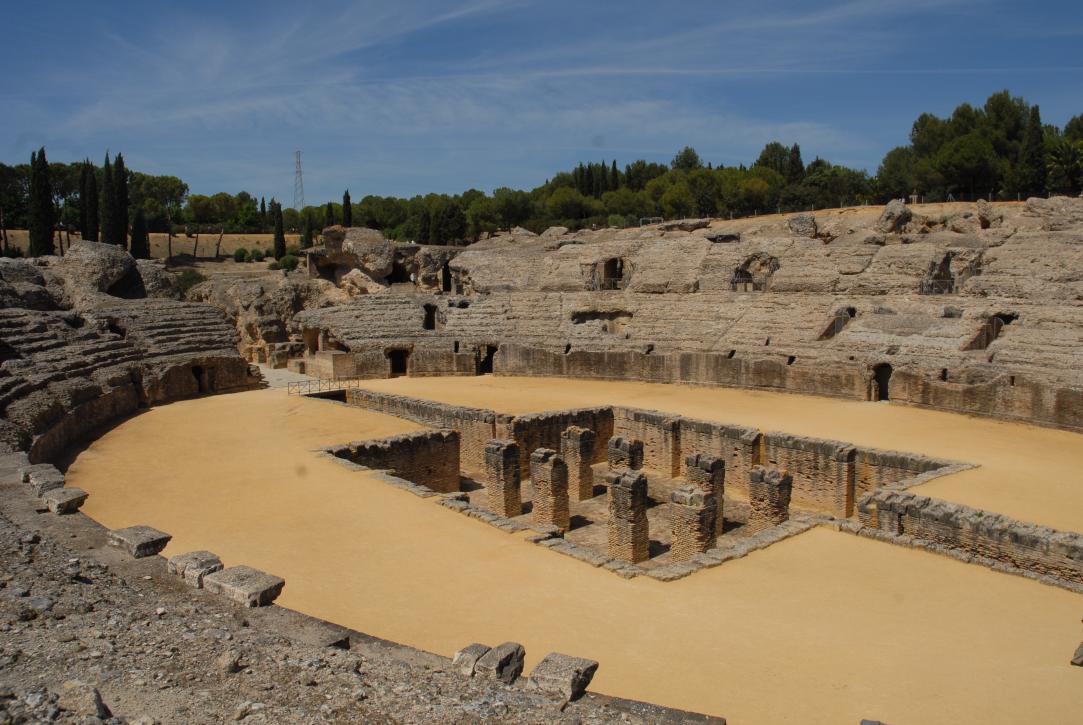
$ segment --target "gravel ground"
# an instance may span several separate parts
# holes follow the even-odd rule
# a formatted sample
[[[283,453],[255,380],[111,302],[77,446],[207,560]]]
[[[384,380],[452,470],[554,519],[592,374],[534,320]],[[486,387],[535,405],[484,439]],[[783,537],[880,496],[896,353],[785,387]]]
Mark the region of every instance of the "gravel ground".
[[[0,461],[0,723],[46,722],[123,723],[497,723],[722,722],[590,693],[569,705],[527,688],[523,679],[512,685],[459,674],[446,659],[352,633],[349,650],[327,646],[345,631],[279,607],[239,609],[206,592],[189,589],[167,574],[161,557],[133,561],[105,544],[104,529],[82,515],[56,516],[38,511],[36,502],[11,476],[11,461]]]

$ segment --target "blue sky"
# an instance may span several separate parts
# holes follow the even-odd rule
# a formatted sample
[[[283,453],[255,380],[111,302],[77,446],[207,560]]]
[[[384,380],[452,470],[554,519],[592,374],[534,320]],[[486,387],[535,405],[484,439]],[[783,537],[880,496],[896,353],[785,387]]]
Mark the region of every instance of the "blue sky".
[[[1041,106],[1044,121],[1060,125],[1083,110],[1083,14],[1078,1],[1041,3],[909,0],[870,2],[584,2],[546,1],[382,2],[18,2],[4,3],[10,29],[0,47],[0,162],[28,162],[31,150],[44,144],[51,160],[101,159],[106,149],[123,152],[131,169],[179,175],[195,193],[242,190],[292,203],[294,150],[303,151],[307,203],[338,199],[347,186],[356,200],[368,193],[403,195],[505,186],[531,188],[580,160],[668,160],[686,143],[717,164],[749,163],[767,141],[800,142],[806,161],[816,156],[874,171],[886,150],[904,143],[915,116],[926,110],[946,116],[961,100],[979,104],[991,93],[1006,88]]]

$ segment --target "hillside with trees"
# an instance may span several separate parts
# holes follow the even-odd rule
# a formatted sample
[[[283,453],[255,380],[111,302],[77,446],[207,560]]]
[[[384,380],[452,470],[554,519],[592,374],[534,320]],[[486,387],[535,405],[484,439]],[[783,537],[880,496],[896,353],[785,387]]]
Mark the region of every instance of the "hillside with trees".
[[[639,159],[621,166],[614,160],[587,162],[557,173],[531,191],[497,187],[490,195],[473,188],[456,195],[434,194],[404,198],[369,195],[353,202],[347,190],[339,202],[328,202],[296,210],[244,191],[195,194],[176,176],[154,176],[127,169],[121,154],[97,167],[87,161],[66,164],[46,162],[44,148],[32,154],[30,165],[0,165],[0,228],[36,230],[34,253],[48,253],[43,230],[59,224],[88,238],[125,245],[135,231],[136,249],[142,253],[143,237],[149,232],[301,233],[303,244],[311,244],[322,227],[339,222],[378,229],[391,238],[440,245],[466,244],[496,230],[522,226],[537,232],[556,224],[574,229],[595,226],[631,226],[648,217],[735,217],[875,203],[917,195],[924,201],[992,199],[1011,200],[1046,194],[1079,194],[1083,188],[1083,113],[1069,120],[1063,128],[1043,123],[1039,107],[1003,90],[990,96],[980,108],[963,102],[946,118],[923,112],[913,123],[908,143],[888,151],[874,175],[817,157],[807,162],[799,145],[770,141],[752,163],[728,166],[703,159],[691,146],[681,149],[667,165]]]

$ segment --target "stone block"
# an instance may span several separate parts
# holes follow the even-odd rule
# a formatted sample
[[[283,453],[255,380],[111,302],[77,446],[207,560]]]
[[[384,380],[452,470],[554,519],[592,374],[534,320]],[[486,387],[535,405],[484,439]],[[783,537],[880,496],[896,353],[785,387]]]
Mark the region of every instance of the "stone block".
[[[522,672],[525,658],[525,650],[522,645],[512,642],[505,642],[482,655],[476,662],[474,671],[479,674],[509,684],[513,683]]]
[[[224,568],[220,558],[212,552],[201,550],[177,555],[170,558],[167,563],[167,569],[169,573],[174,574],[182,578],[186,584],[195,588],[202,588],[204,576],[219,571]]]
[[[628,469],[637,470],[643,468],[644,458],[644,449],[642,441],[625,439],[620,437],[614,437],[609,440],[607,451],[608,469],[613,470]]]
[[[122,549],[134,558],[142,558],[155,555],[161,552],[172,538],[170,535],[147,526],[134,526],[110,531],[107,538],[109,544]]]
[[[1081,644],[1077,647],[1071,660],[1071,665],[1076,666],[1083,667],[1083,643],[1079,643]]]
[[[549,693],[560,694],[569,700],[577,699],[586,691],[599,665],[597,661],[573,657],[555,652],[549,654],[535,666],[529,677],[531,687]]]
[[[19,474],[23,482],[29,484],[35,496],[41,497],[45,492],[63,487],[65,480],[64,475],[54,466],[50,464],[38,464],[19,468]]]
[[[478,643],[473,643],[455,653],[452,664],[462,674],[469,677],[473,677],[478,660],[492,649],[486,645]]]
[[[271,604],[279,595],[285,584],[283,579],[244,565],[240,565],[205,575],[203,579],[203,587],[211,593],[220,594],[237,603],[247,607],[265,606]]]
[[[41,496],[42,500],[53,514],[68,514],[76,511],[81,507],[88,497],[87,492],[77,488],[55,488],[47,491]]]

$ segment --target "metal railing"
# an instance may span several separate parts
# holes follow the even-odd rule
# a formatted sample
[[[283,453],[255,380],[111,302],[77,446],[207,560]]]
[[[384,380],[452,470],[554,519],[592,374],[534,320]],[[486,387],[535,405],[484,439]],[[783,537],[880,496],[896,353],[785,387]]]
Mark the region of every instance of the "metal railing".
[[[355,378],[347,379],[319,379],[291,382],[287,383],[287,395],[309,395],[318,393],[361,388],[362,379]]]

